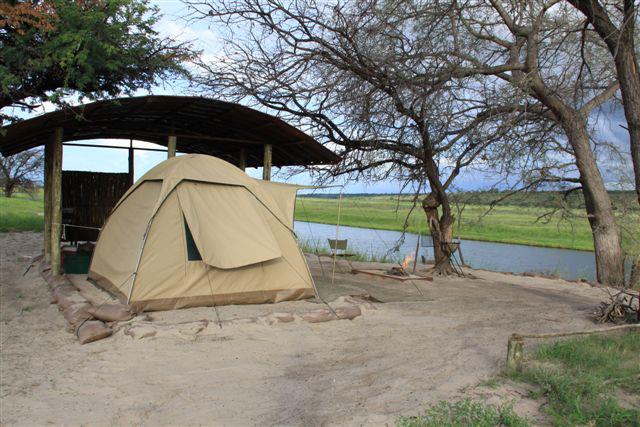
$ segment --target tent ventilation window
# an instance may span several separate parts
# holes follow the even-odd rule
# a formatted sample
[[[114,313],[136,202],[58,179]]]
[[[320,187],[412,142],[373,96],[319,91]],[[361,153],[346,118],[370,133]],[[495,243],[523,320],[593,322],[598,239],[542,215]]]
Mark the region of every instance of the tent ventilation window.
[[[202,261],[201,255],[196,245],[191,232],[185,219],[183,217],[183,222],[184,224],[186,241],[187,253],[187,259],[190,261]]]

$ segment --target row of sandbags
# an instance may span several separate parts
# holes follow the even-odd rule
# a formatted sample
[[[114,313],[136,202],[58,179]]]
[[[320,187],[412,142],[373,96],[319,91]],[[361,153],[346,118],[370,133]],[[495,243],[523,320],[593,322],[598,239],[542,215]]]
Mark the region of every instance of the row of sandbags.
[[[56,277],[52,276],[49,266],[43,263],[41,271],[43,277],[48,284],[52,294],[52,303],[56,303],[68,323],[67,330],[77,336],[82,345],[108,337],[113,333],[110,322],[130,320],[133,316],[126,306],[119,304],[106,304],[94,305],[83,296],[67,277],[63,275]]]
[[[153,318],[148,315],[139,318],[132,322],[124,323],[122,329],[124,334],[135,339],[142,339],[163,336],[171,336],[195,340],[196,336],[217,334],[219,329],[229,326],[252,324],[267,326],[273,326],[277,324],[299,321],[311,323],[318,323],[336,320],[352,320],[367,311],[376,309],[372,302],[376,300],[365,294],[341,296],[330,304],[340,306],[334,307],[326,303],[327,307],[299,313],[279,312],[253,317],[228,319],[215,322],[209,319],[203,319],[172,324],[158,324],[153,322]],[[212,328],[211,324],[218,325]]]

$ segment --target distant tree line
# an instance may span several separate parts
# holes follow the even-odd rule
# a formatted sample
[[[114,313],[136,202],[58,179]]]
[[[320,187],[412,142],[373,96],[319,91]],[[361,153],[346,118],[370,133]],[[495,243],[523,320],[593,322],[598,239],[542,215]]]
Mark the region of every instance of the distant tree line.
[[[552,191],[554,190],[521,192],[512,195],[508,190],[501,190],[479,191],[459,191],[450,193],[450,197],[454,203],[462,203],[482,205],[490,205],[504,196],[508,196],[498,203],[501,205],[531,207],[539,207],[541,212],[550,207],[556,207],[565,206],[571,209],[584,209],[584,199],[580,193],[573,193],[567,196],[561,191]],[[621,208],[639,212],[640,208],[635,199],[635,191],[609,190],[614,210],[623,209]],[[412,195],[396,193],[343,193],[342,197],[346,199],[354,197],[384,197],[394,200],[398,199],[409,202],[413,199]],[[298,198],[317,198],[336,199],[340,198],[340,193],[314,193],[312,194],[299,194]]]

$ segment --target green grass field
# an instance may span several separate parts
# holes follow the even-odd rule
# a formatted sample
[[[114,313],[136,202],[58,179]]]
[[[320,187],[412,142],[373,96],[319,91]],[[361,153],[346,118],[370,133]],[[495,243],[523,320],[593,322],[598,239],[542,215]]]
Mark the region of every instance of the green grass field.
[[[44,219],[43,208],[43,192],[41,190],[33,199],[29,195],[22,193],[15,194],[10,199],[0,195],[0,232],[15,231],[42,231]]]
[[[563,340],[542,344],[528,358],[522,372],[494,378],[485,384],[493,388],[498,387],[507,377],[519,384],[528,384],[528,397],[540,402],[541,409],[548,419],[548,424],[559,427],[570,426],[603,426],[613,427],[640,426],[640,409],[637,404],[640,398],[640,333],[632,332],[611,336],[593,336]],[[442,401],[436,404],[428,405],[422,413],[416,416],[400,418],[397,425],[401,427],[428,427],[505,426],[522,427],[538,424],[517,414],[513,409],[515,401],[506,399],[498,406],[468,399]]]
[[[591,232],[583,210],[575,208],[565,211],[565,218],[559,212],[548,218],[537,219],[547,211],[546,207],[531,206],[520,200],[513,204],[496,206],[488,214],[489,206],[486,197],[471,193],[464,193],[474,195],[468,200],[481,200],[482,204],[458,204],[462,212],[454,230],[454,236],[467,239],[584,250],[593,250]],[[355,196],[345,197],[342,202],[340,223],[343,225],[401,231],[412,204],[410,198],[390,195],[375,196]],[[0,195],[0,232],[37,230],[43,230],[43,194],[41,190],[34,200],[26,194],[16,194],[10,200]],[[339,203],[337,198],[299,197],[296,206],[296,220],[331,224],[336,224]],[[630,253],[640,252],[640,243],[635,236],[640,236],[640,210],[631,210],[624,213],[618,209],[620,226],[623,230],[623,246]],[[409,217],[408,228],[410,232],[426,232],[426,219],[420,207],[416,207]],[[538,196],[531,202],[551,206],[551,202]]]
[[[533,399],[544,398],[547,402],[545,411],[555,426],[633,426],[640,427],[640,407],[636,406],[640,398],[640,333],[631,332],[613,336],[592,336],[561,341],[540,346],[522,372],[513,374],[513,379],[531,384],[536,388],[530,393]]]
[[[488,214],[489,204],[468,204],[459,206],[462,211],[461,215],[456,214],[460,219],[454,229],[454,236],[467,239],[584,250],[593,250],[591,231],[584,211],[576,208],[570,209],[563,214],[558,212],[550,217],[539,219],[548,209],[544,207],[517,205],[501,205],[494,207]],[[366,227],[389,230],[401,230],[412,206],[411,198],[404,197],[399,200],[397,196],[390,195],[372,196],[344,197],[342,202],[340,224],[358,227]],[[339,200],[335,198],[299,197],[296,206],[296,220],[331,224],[335,224],[337,219]],[[620,225],[623,230],[623,244],[626,250],[632,253],[640,249],[640,244],[635,236],[640,236],[640,212],[636,211],[618,212]],[[409,217],[408,232],[423,232],[427,230],[424,212],[418,204]]]

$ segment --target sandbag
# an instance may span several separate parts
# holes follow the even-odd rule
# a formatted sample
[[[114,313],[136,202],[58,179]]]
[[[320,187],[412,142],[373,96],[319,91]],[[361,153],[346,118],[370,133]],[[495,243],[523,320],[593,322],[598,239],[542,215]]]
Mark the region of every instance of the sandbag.
[[[310,323],[316,323],[325,322],[333,320],[350,320],[361,315],[362,313],[360,308],[356,306],[337,307],[333,312],[327,309],[318,309],[299,315],[303,320]]]
[[[103,304],[97,307],[92,306],[87,310],[91,315],[97,319],[108,322],[119,321],[124,321],[129,320],[134,317],[127,307],[121,304]]]
[[[99,340],[108,337],[112,334],[112,330],[106,325],[100,321],[91,320],[85,322],[80,325],[76,332],[76,334],[81,344],[84,344]]]
[[[92,305],[88,304],[79,303],[81,304],[73,304],[63,311],[63,315],[67,321],[71,326],[75,326],[89,319],[93,319],[93,317],[89,311]]]
[[[295,316],[291,313],[272,313],[272,314],[260,317],[256,320],[260,323],[267,326],[272,326],[278,323],[289,323],[295,321]]]
[[[52,294],[57,304],[61,310],[65,310],[71,306],[77,304],[88,303],[88,301],[78,292],[76,288],[71,285],[61,285],[54,288]]]
[[[361,309],[359,307],[355,306],[347,306],[345,307],[340,307],[335,309],[336,314],[337,314],[340,319],[346,319],[350,320],[361,315],[362,313]]]
[[[300,317],[305,321],[311,323],[316,323],[325,322],[333,320],[337,320],[336,315],[327,309],[318,309],[305,313],[301,314]]]

